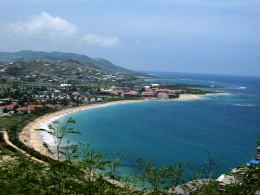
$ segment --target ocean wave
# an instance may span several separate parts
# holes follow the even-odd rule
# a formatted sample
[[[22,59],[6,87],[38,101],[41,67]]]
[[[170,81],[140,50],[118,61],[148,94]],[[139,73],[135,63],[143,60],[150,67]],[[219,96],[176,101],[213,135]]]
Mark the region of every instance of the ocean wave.
[[[180,80],[182,80],[186,81],[184,80],[189,81],[196,81],[192,79],[177,78],[175,79]]]
[[[41,131],[40,133],[42,138],[44,142],[48,144],[48,145],[53,147],[56,146],[55,141],[52,135],[49,133],[45,131]]]
[[[254,97],[258,97],[259,99],[260,96],[258,95],[245,93],[237,93],[235,94],[246,96]]]
[[[247,87],[246,87],[241,86],[241,87],[236,88],[238,89],[247,89]]]
[[[211,84],[219,83],[219,82],[207,80],[201,80],[191,79],[177,78],[176,77],[177,80],[190,81],[195,81],[207,83],[213,83]]]
[[[232,104],[230,105],[241,107],[260,107],[260,105],[258,104]]]
[[[218,83],[220,82],[211,81],[199,80],[199,82],[203,82],[214,83]]]

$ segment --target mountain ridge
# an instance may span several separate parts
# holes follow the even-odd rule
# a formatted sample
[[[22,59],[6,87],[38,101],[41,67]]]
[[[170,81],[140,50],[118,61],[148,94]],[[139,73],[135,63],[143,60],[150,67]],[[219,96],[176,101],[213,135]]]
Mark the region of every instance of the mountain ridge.
[[[89,63],[100,66],[110,71],[117,72],[122,72],[126,73],[137,74],[138,72],[133,71],[113,64],[113,63],[108,60],[101,58],[91,58],[85,55],[81,54],[71,53],[67,53],[55,51],[51,52],[38,51],[26,50],[20,50],[22,51],[14,52],[0,52],[0,63],[12,63],[17,62],[23,59],[30,60],[35,60],[43,58],[45,59],[57,61],[64,61],[62,62],[72,59],[76,59],[83,62]]]

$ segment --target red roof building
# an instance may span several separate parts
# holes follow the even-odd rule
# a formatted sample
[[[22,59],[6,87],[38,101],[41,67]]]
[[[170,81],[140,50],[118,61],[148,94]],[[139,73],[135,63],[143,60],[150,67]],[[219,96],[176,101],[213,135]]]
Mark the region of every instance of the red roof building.
[[[155,91],[158,93],[163,92],[164,93],[168,91],[168,89],[163,89],[155,88]]]
[[[163,92],[159,92],[157,95],[157,97],[167,99],[169,98],[168,94]]]
[[[25,114],[23,113],[27,112],[27,107],[20,107],[17,109],[19,114]]]
[[[125,97],[126,96],[133,96],[138,94],[138,92],[136,91],[131,91],[123,93]]]
[[[154,93],[151,91],[146,91],[142,93],[142,96],[148,98],[154,97]]]

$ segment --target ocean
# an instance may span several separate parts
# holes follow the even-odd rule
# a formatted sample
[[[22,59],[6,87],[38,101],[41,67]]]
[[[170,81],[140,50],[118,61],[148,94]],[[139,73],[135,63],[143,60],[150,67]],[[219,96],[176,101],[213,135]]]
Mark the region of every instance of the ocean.
[[[136,173],[136,160],[139,158],[151,159],[156,166],[169,165],[174,162],[176,163],[180,162],[184,164],[193,161],[193,165],[187,169],[187,172],[194,172],[199,170],[208,159],[207,151],[212,153],[213,162],[221,162],[218,171],[220,175],[226,172],[231,168],[237,167],[243,165],[248,161],[252,159],[256,145],[256,141],[260,139],[260,77],[219,75],[179,73],[159,72],[147,72],[147,73],[161,77],[150,81],[155,82],[194,84],[224,86],[220,88],[210,88],[206,90],[225,92],[225,95],[221,94],[217,94],[203,97],[199,99],[168,101],[148,101],[129,103],[121,103],[109,105],[102,105],[96,108],[78,111],[58,118],[62,123],[70,117],[76,120],[76,124],[72,126],[75,130],[82,132],[82,135],[73,135],[67,138],[73,143],[81,142],[86,143],[94,142],[91,147],[96,151],[108,154],[113,158],[115,152],[121,152],[125,150],[132,158],[121,158],[122,165],[118,167],[117,175],[123,175],[132,173]],[[51,142],[47,134],[42,136],[49,144]]]

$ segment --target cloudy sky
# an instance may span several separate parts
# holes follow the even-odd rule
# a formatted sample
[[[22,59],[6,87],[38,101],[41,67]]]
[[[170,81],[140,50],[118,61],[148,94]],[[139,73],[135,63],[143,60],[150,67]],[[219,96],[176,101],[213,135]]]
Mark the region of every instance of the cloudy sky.
[[[260,0],[254,0],[0,0],[0,51],[4,52],[25,50],[44,51],[56,51],[77,53],[86,55],[92,58],[99,57],[105,58],[116,65],[135,70],[146,70],[180,72],[223,74],[252,75],[260,76]]]

